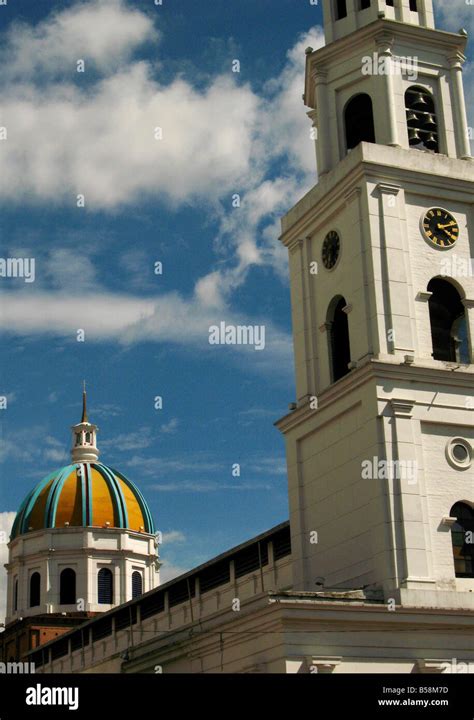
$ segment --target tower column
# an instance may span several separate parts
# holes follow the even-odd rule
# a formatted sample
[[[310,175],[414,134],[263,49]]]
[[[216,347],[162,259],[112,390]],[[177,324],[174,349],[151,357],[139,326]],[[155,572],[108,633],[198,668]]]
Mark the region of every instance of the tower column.
[[[317,68],[313,75],[315,87],[316,103],[318,123],[317,148],[318,172],[319,176],[323,175],[330,170],[330,148],[329,115],[327,111],[328,105],[327,78],[327,71],[323,68]]]
[[[382,223],[380,242],[381,262],[381,280],[384,299],[384,306],[385,326],[380,328],[380,346],[383,353],[384,346],[389,354],[394,354],[398,352],[414,352],[414,346],[411,311],[413,305],[408,292],[406,260],[404,246],[400,247],[400,239],[405,237],[401,224],[399,201],[400,186],[379,183],[377,187],[380,199],[380,216]]]
[[[460,53],[456,53],[455,55],[448,58],[450,63],[451,84],[452,90],[452,106],[456,131],[456,145],[460,158],[466,160],[471,159],[470,145],[469,143],[465,101],[464,94],[462,76],[462,64],[466,57]]]
[[[380,66],[384,71],[378,75],[378,82],[381,101],[386,108],[388,122],[385,129],[385,138],[379,138],[377,142],[392,146],[401,148],[398,137],[395,98],[392,63],[392,52],[393,38],[385,33],[376,36],[377,50],[378,57],[384,58]]]
[[[416,450],[415,429],[416,421],[413,416],[414,401],[391,398],[390,405],[389,435],[386,439],[387,459],[392,462],[389,483],[389,493],[392,494],[394,529],[394,539],[398,546],[395,555],[399,586],[411,588],[423,588],[433,583],[431,563],[431,546],[425,525],[427,515],[423,471],[419,466]]]

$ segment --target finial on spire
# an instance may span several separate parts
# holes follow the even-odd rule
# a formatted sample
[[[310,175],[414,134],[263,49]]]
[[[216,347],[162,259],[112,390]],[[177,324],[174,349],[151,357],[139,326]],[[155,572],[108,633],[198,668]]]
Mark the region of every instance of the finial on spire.
[[[84,379],[83,384],[83,406],[81,422],[83,423],[87,423],[88,421],[87,413],[86,400],[86,383]]]

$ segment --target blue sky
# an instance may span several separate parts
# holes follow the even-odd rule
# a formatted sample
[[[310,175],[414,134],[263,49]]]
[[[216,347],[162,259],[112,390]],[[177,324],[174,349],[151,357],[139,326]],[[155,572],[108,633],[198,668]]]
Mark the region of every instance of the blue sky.
[[[1,278],[1,394],[8,397],[8,408],[1,411],[0,508],[5,528],[26,492],[47,473],[69,460],[70,425],[79,420],[82,379],[87,379],[90,418],[98,424],[101,460],[120,469],[139,485],[166,540],[161,550],[168,578],[288,518],[284,441],[273,426],[294,398],[290,308],[286,252],[278,243],[279,219],[318,179],[309,122],[302,100],[305,47],[322,45],[321,8],[303,0],[215,0],[201,4],[188,0],[164,0],[160,7],[149,0],[71,2],[11,0],[0,8],[0,125],[8,128],[8,139],[0,144],[0,257],[35,257],[35,283],[16,278]],[[266,326],[266,348],[209,346],[208,326],[221,322]],[[447,29],[472,28],[473,7],[454,1],[437,3],[438,26]],[[471,82],[467,82],[469,125],[473,125]],[[154,409],[154,397],[163,396],[163,410]],[[241,477],[231,476],[234,463],[241,464]],[[77,342],[77,329],[85,330],[85,342]],[[233,194],[240,194],[241,207],[233,207]],[[163,274],[154,274],[155,262],[162,262]],[[85,207],[77,207],[77,195],[84,195]],[[233,60],[240,62],[240,73],[232,72]],[[77,72],[77,61],[84,60],[85,72]]]

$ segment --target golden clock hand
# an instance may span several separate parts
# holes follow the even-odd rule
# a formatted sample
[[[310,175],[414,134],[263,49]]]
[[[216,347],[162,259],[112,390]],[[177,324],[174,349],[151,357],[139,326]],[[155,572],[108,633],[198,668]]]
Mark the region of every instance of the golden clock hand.
[[[455,241],[457,238],[448,231],[449,230],[443,229],[444,233],[453,241]]]
[[[437,224],[438,229],[444,229],[448,227],[452,227],[452,226],[456,225],[456,223],[455,221],[451,221],[451,222],[445,225]]]

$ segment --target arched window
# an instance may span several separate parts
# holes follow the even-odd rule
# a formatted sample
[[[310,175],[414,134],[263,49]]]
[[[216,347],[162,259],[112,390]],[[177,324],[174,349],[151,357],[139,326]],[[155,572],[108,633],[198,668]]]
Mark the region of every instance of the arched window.
[[[455,571],[455,576],[461,578],[474,578],[474,510],[467,503],[457,502],[451,509],[449,516],[457,518],[456,523],[452,526],[451,532]]]
[[[135,571],[132,574],[132,598],[136,598],[141,596],[143,592],[143,584],[141,572]]]
[[[30,590],[29,607],[36,607],[40,605],[40,575],[38,572],[34,572],[30,578]]]
[[[347,104],[344,113],[346,144],[347,150],[354,149],[361,141],[375,143],[375,130],[374,125],[372,101],[369,95],[362,93],[353,97]]]
[[[432,355],[434,359],[452,362],[470,363],[469,348],[465,310],[458,292],[450,282],[440,278],[433,278],[428,285],[428,289],[432,294],[429,300],[429,308],[433,349]]]
[[[65,568],[60,575],[60,605],[71,605],[76,604],[76,574],[74,570],[70,568]]]
[[[15,578],[14,582],[13,597],[13,611],[17,613],[18,607],[18,578]]]
[[[405,94],[405,104],[409,141],[410,147],[421,150],[427,150],[438,153],[439,151],[438,128],[434,100],[430,92],[424,88],[416,86],[408,88]]]
[[[347,4],[346,0],[334,0],[335,8],[335,19],[338,20],[343,18],[347,16]]]
[[[110,569],[106,568],[101,568],[98,573],[98,604],[113,604],[113,575]]]
[[[341,378],[349,372],[348,365],[350,361],[350,348],[348,322],[347,313],[343,310],[348,305],[343,297],[337,296],[331,303],[328,310],[329,340],[329,348],[331,371],[331,379],[334,382]]]

